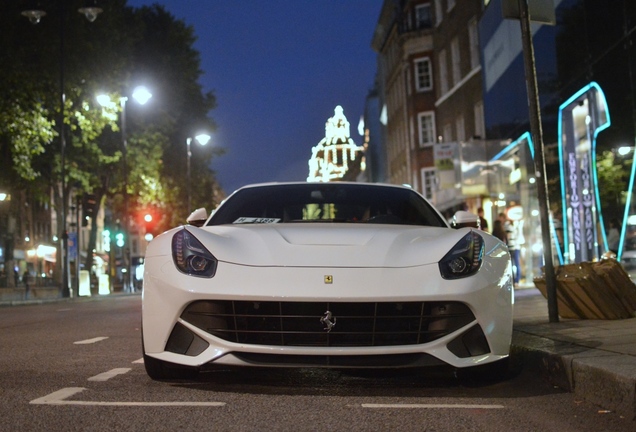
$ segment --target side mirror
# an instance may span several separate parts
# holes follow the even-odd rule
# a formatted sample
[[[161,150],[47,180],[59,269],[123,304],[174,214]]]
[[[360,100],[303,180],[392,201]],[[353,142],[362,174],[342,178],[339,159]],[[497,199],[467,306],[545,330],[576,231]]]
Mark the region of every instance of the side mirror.
[[[188,224],[198,227],[202,226],[208,218],[207,212],[205,208],[200,208],[195,210],[190,214],[186,220]]]
[[[465,211],[460,210],[455,213],[452,220],[452,227],[456,229],[467,227],[480,228],[479,217],[471,212]]]

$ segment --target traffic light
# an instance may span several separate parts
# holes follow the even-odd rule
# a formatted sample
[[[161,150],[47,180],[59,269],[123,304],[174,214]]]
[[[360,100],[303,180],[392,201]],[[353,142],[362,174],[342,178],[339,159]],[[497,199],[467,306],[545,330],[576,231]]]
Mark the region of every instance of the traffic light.
[[[119,247],[123,247],[125,243],[125,238],[123,233],[122,232],[118,232],[117,234],[116,232],[115,238],[116,246]]]
[[[104,252],[110,252],[111,248],[111,241],[112,243],[111,233],[109,229],[105,229],[102,233],[103,240],[102,244]]]
[[[125,236],[121,228],[121,226],[118,222],[116,229],[115,236],[115,243],[117,247],[124,247],[125,243]]]
[[[153,207],[148,207],[141,210],[138,214],[138,220],[140,224],[143,228],[144,237],[146,241],[150,241],[156,234],[157,227],[160,218],[157,209]]]

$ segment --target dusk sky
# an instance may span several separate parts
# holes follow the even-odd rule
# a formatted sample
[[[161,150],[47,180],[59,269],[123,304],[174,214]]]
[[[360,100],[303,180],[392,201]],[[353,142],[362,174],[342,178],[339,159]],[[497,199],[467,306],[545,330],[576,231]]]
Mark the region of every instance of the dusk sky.
[[[194,27],[198,39],[194,47],[200,52],[203,75],[200,82],[204,90],[214,92],[218,106],[208,114],[218,125],[209,144],[225,148],[226,154],[216,159],[212,166],[223,189],[228,193],[247,183],[275,181],[306,181],[311,148],[324,138],[326,121],[333,115],[336,105],[341,105],[351,125],[351,135],[356,144],[363,144],[357,128],[368,92],[373,87],[376,71],[376,54],[370,46],[382,5],[381,0],[127,0],[130,6],[161,4],[177,18]]]

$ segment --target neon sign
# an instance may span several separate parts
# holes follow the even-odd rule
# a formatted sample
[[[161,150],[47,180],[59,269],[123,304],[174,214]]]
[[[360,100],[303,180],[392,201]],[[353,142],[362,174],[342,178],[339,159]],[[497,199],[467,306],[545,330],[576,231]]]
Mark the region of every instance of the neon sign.
[[[604,250],[608,249],[602,216],[596,166],[596,144],[598,134],[611,125],[606,98],[598,83],[592,82],[577,92],[559,107],[558,128],[558,144],[560,165],[564,238],[564,249],[563,254],[566,262],[579,262],[599,259],[599,250],[597,226],[600,224]]]

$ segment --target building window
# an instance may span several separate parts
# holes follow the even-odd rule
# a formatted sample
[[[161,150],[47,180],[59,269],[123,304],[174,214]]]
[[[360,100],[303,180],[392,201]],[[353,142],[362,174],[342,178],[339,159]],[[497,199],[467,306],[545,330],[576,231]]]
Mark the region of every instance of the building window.
[[[415,25],[416,29],[428,29],[432,27],[432,23],[431,10],[430,4],[424,4],[416,6],[415,11]]]
[[[430,58],[426,57],[419,59],[415,60],[415,68],[416,86],[416,90],[419,92],[431,90],[433,86],[432,73],[431,63]]]
[[[480,64],[479,46],[478,33],[477,20],[474,19],[470,21],[468,30],[469,34],[470,56],[471,70],[477,68]]]
[[[434,201],[435,196],[436,184],[436,168],[422,168],[421,173],[422,195],[429,200]]]
[[[451,51],[452,71],[453,85],[458,84],[461,78],[460,61],[460,57],[459,42],[457,37],[454,37],[451,41]]]
[[[436,134],[435,131],[434,112],[430,111],[431,112],[418,113],[418,122],[420,135],[419,138],[420,147],[432,146],[435,142],[435,138]]]
[[[448,92],[449,88],[448,78],[446,54],[446,50],[442,49],[439,53],[439,66],[440,84],[441,94],[438,96],[442,96]]]
[[[435,0],[435,22],[436,26],[438,25],[442,22],[443,16],[443,11],[441,3],[441,0]]]

